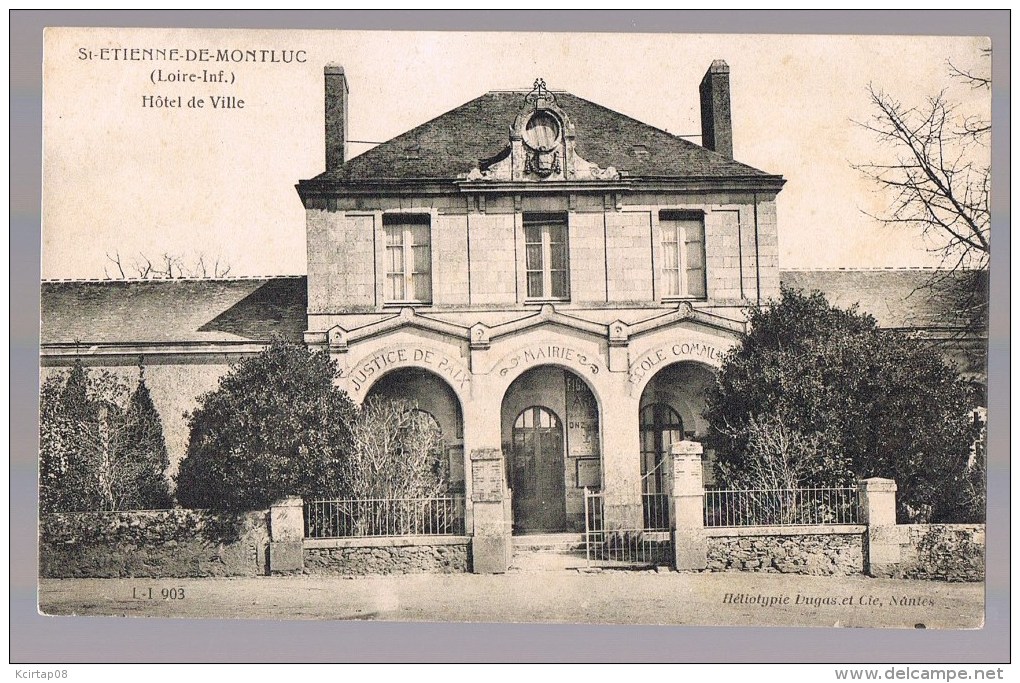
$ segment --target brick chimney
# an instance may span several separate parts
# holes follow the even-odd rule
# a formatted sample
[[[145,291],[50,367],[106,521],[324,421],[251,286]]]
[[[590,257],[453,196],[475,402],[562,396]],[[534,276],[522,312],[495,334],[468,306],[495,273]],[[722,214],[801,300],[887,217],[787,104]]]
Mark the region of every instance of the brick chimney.
[[[346,140],[348,132],[348,96],[349,90],[343,67],[335,64],[329,64],[324,67],[325,93],[325,106],[324,110],[325,126],[325,164],[327,172],[340,169],[346,161]]]
[[[705,75],[700,85],[701,116],[702,124],[702,145],[706,148],[717,152],[728,158],[733,159],[733,150],[729,76],[729,67],[724,60],[714,60]]]

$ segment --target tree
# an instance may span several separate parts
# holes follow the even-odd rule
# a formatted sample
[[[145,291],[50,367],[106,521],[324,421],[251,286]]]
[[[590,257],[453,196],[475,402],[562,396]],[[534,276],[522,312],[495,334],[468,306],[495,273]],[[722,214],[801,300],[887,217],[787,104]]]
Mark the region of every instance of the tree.
[[[373,397],[362,407],[353,429],[354,446],[345,465],[346,478],[351,492],[356,498],[371,499],[421,499],[432,498],[445,493],[448,485],[448,476],[442,432],[432,416],[418,409],[412,402],[401,400],[386,400]]]
[[[165,473],[169,467],[169,458],[161,421],[144,378],[144,368],[140,364],[138,383],[128,402],[124,415],[124,423],[121,438],[124,445],[124,461],[131,469],[123,479],[127,484],[121,494],[124,499],[123,506],[150,509],[162,509],[171,507],[173,503]]]
[[[943,521],[967,517],[973,504],[965,495],[976,428],[972,418],[970,388],[934,347],[892,331],[880,330],[871,316],[830,306],[820,293],[807,294],[784,288],[779,302],[749,309],[750,330],[724,360],[717,383],[709,395],[705,416],[710,425],[709,442],[716,451],[716,472],[719,482],[732,488],[842,486],[867,477],[886,477],[897,481],[898,515],[902,521]]]
[[[80,360],[76,360],[69,372],[52,376],[43,383],[40,394],[40,508],[44,512],[167,508],[171,504],[165,472],[168,462],[161,421],[152,403],[140,367],[138,384],[132,394],[117,375],[106,370],[87,371]]]
[[[929,98],[924,105],[908,106],[871,84],[868,91],[875,112],[869,120],[861,123],[890,152],[886,158],[854,166],[890,195],[891,201],[884,215],[872,216],[884,224],[917,228],[927,241],[931,250],[940,256],[940,266],[928,283],[931,294],[950,302],[951,326],[963,328],[966,332],[984,334],[988,323],[987,271],[990,252],[990,151],[988,147],[990,123],[983,113],[969,113],[949,100],[946,89]],[[959,68],[949,63],[950,76],[970,88],[990,90],[990,78]]]
[[[202,252],[189,257],[182,254],[165,252],[156,259],[152,259],[141,253],[127,261],[118,251],[106,254],[109,264],[103,267],[106,279],[122,280],[131,278],[156,280],[163,279],[196,278],[211,278],[226,277],[231,272],[231,266],[219,257],[208,257]]]
[[[220,380],[218,388],[199,397],[199,407],[187,416],[190,429],[189,445],[177,478],[177,499],[184,507],[242,510],[264,509],[280,498],[293,495],[307,497],[339,497],[347,491],[345,462],[353,447],[351,427],[356,417],[356,407],[347,395],[334,385],[338,367],[326,354],[309,352],[305,347],[276,340],[259,354],[236,363]]]

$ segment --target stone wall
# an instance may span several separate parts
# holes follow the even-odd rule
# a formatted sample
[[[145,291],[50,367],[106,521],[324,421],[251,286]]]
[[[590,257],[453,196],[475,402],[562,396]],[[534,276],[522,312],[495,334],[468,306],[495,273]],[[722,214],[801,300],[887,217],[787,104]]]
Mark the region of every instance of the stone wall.
[[[306,541],[304,551],[304,573],[309,574],[346,575],[433,573],[460,573],[469,571],[469,539],[462,537],[437,539],[412,538],[402,539],[350,539],[331,541]]]
[[[157,511],[59,513],[42,516],[40,520],[40,576],[48,578],[65,578],[254,576],[267,574],[268,512],[256,512],[232,514],[180,509]]]
[[[808,530],[801,532],[787,528],[763,529],[710,529],[707,541],[707,571],[750,571],[818,575],[847,575],[860,574],[863,570],[863,528],[853,527],[851,531],[825,530],[821,533]]]
[[[895,563],[873,564],[870,572],[873,576],[951,581],[983,581],[984,575],[985,525],[981,524],[959,525],[902,525],[879,527],[870,531],[871,542],[899,546],[899,560]]]

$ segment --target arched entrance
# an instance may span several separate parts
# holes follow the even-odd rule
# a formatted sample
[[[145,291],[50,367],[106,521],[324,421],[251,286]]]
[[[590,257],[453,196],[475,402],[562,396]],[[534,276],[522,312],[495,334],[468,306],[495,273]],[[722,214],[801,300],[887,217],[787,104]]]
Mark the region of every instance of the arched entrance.
[[[598,404],[589,386],[571,371],[556,366],[540,366],[524,373],[511,384],[503,398],[501,414],[503,451],[506,464],[508,486],[512,492],[514,533],[543,533],[584,530],[584,487],[599,488],[601,484],[601,465]]]
[[[426,414],[437,423],[442,433],[449,464],[451,493],[463,493],[465,480],[463,437],[463,421],[460,403],[452,388],[436,374],[424,369],[413,367],[403,367],[385,374],[366,392],[366,400],[375,397],[407,400],[418,410]]]
[[[514,514],[514,527],[522,532],[537,531],[559,531],[566,527],[566,516],[564,486],[564,440],[562,422],[552,411],[542,406],[532,406],[522,411],[514,422],[508,472],[508,483],[513,492]]]
[[[684,361],[665,367],[653,376],[642,392],[639,417],[643,511],[643,521],[646,529],[668,529],[668,495],[665,469],[668,465],[668,454],[673,443],[686,439],[699,440],[706,435],[707,423],[703,417],[706,392],[715,381],[715,375],[707,365],[691,361]]]
[[[668,464],[667,455],[672,444],[683,440],[683,421],[679,414],[667,403],[649,403],[641,409],[639,418],[641,445],[641,467],[644,529],[668,529],[668,498],[666,486],[665,469]]]

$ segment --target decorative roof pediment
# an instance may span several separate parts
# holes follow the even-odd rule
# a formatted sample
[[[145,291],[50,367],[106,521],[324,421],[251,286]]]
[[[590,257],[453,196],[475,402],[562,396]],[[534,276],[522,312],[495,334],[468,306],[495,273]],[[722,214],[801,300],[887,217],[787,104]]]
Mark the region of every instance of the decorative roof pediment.
[[[567,113],[557,104],[555,94],[548,90],[542,78],[535,81],[533,90],[524,97],[523,105],[510,126],[507,145],[497,154],[479,161],[479,165],[459,177],[469,182],[483,181],[488,182],[512,181],[517,182],[580,181],[589,180],[607,181],[620,179],[620,173],[613,167],[603,168],[582,158],[576,151],[576,128]]]

